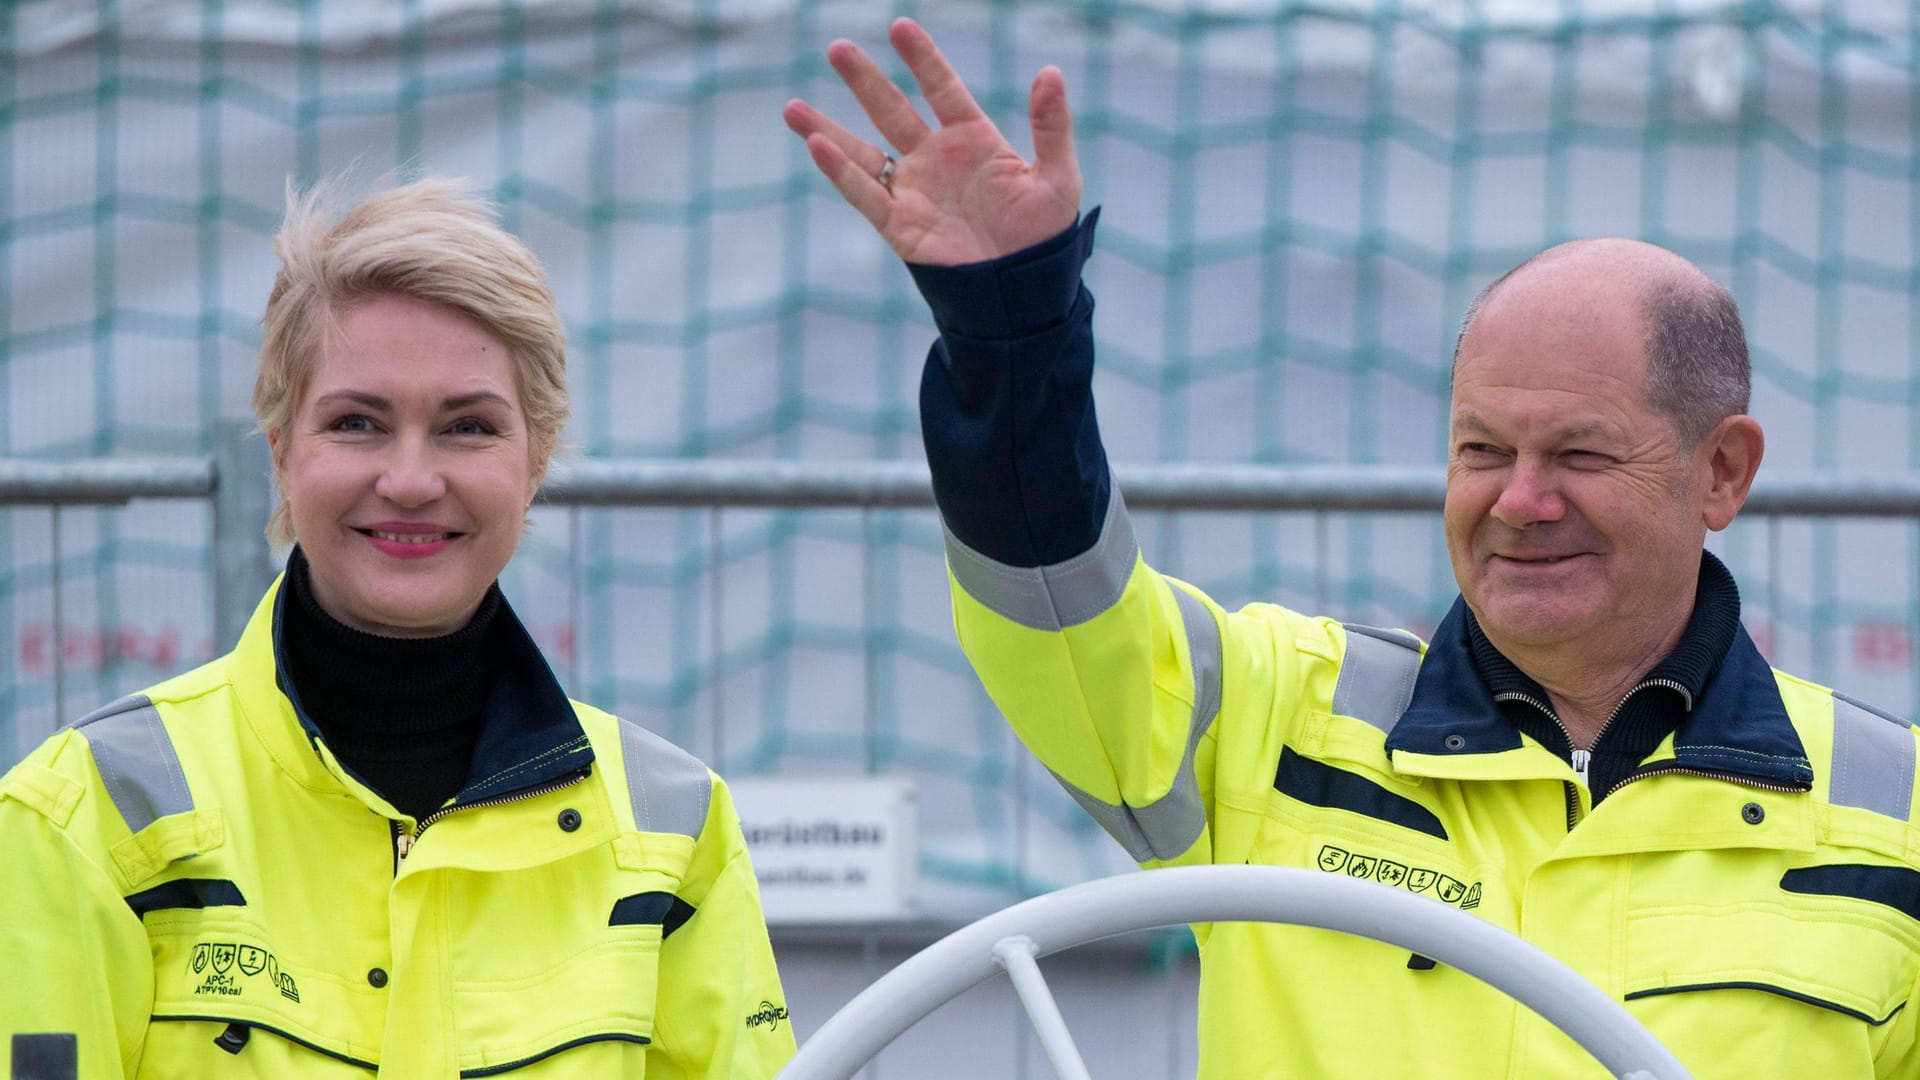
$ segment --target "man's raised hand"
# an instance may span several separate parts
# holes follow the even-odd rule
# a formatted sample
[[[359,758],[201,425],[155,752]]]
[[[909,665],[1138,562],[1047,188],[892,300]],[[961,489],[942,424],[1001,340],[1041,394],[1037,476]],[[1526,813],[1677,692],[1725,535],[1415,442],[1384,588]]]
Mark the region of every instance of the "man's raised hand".
[[[939,125],[931,128],[868,55],[850,41],[837,40],[828,47],[829,61],[898,158],[888,184],[881,181],[889,153],[861,139],[802,100],[789,101],[782,112],[787,125],[805,140],[812,159],[845,199],[863,215],[902,258],[916,264],[951,265],[988,260],[1043,241],[1069,227],[1077,217],[1081,186],[1063,77],[1057,67],[1044,67],[1034,79],[1029,106],[1035,153],[1032,163],[1022,158],[987,117],[925,30],[903,17],[890,26],[889,39],[917,81]]]

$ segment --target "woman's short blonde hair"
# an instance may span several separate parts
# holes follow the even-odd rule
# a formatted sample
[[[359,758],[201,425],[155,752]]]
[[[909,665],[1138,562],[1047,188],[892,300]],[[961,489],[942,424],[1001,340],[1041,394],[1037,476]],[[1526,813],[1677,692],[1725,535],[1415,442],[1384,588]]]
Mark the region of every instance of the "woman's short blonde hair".
[[[542,267],[530,249],[498,224],[495,207],[460,180],[428,179],[394,187],[365,198],[335,220],[329,210],[332,188],[326,184],[302,194],[289,185],[285,217],[274,243],[281,264],[264,313],[264,332],[252,402],[260,427],[285,447],[320,351],[337,333],[341,317],[359,303],[378,296],[401,296],[440,304],[464,314],[509,347],[529,434],[531,466],[542,477],[568,415],[563,324]],[[270,538],[282,544],[293,541],[289,511],[283,494],[267,527]]]

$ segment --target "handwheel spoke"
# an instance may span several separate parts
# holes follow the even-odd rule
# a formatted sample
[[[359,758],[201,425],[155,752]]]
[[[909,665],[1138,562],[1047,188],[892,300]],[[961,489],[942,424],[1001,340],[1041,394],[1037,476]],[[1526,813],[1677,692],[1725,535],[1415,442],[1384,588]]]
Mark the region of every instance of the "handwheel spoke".
[[[995,944],[993,952],[995,958],[1007,972],[1015,988],[1059,1080],[1090,1080],[1090,1075],[1036,961],[1037,945],[1023,934],[1003,939]]]

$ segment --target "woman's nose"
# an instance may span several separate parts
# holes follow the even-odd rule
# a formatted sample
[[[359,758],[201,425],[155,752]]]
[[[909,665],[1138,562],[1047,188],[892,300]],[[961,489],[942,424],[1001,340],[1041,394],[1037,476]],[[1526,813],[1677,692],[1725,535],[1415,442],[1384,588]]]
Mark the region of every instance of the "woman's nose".
[[[430,503],[442,497],[446,490],[445,478],[429,448],[412,440],[398,440],[394,445],[376,482],[376,494],[397,505],[415,507]]]

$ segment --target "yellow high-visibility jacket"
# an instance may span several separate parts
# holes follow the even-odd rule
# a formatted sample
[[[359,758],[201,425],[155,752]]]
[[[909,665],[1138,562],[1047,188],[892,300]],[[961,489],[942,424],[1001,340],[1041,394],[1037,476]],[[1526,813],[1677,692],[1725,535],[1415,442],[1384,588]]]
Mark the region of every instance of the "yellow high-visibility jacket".
[[[1463,909],[1544,948],[1625,1004],[1701,1079],[1920,1077],[1920,831],[1914,823],[1917,733],[1904,722],[1769,667],[1742,630],[1678,730],[1597,805],[1568,761],[1518,730],[1495,704],[1468,651],[1459,604],[1430,642],[1260,604],[1232,612],[1143,562],[1120,493],[1112,488],[1090,401],[1092,297],[1078,284],[1093,217],[1058,239],[991,264],[914,271],[942,329],[922,387],[923,426],[945,526],[956,628],[964,651],[1025,744],[1142,866],[1262,863],[1368,878]],[[1469,976],[1387,945],[1326,931],[1258,924],[1195,925],[1201,956],[1199,1052],[1202,1077],[1599,1078],[1607,1073],[1552,1026]]]
[[[449,806],[419,822],[403,815],[345,771],[279,687],[277,584],[228,656],[93,713],[50,738],[0,782],[0,1075],[52,1080],[372,1077],[425,1080],[478,1077],[766,1078],[783,1065],[794,1045],[747,852],[726,786],[696,759],[634,725],[567,699],[518,621],[503,604],[496,627],[515,643],[494,682],[469,783]]]

